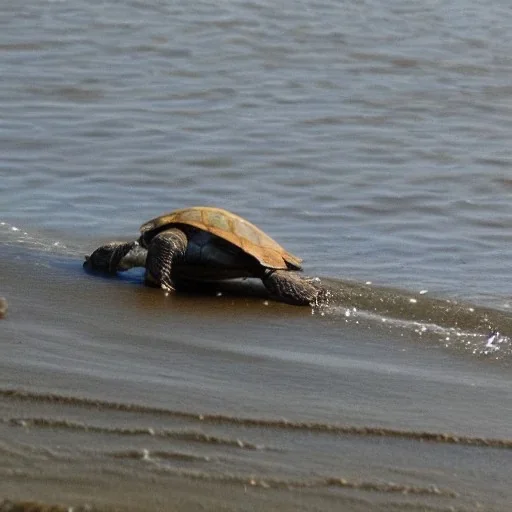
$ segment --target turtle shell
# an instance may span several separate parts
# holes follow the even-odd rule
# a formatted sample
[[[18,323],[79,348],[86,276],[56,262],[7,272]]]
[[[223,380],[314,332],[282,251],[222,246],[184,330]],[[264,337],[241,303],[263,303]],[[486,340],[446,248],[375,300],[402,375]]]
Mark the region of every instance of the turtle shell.
[[[193,207],[176,210],[148,221],[139,228],[143,238],[148,241],[157,234],[165,229],[174,225],[189,225],[213,234],[233,244],[255,258],[265,267],[277,269],[301,269],[301,259],[288,252],[274,240],[253,224],[241,217],[223,209],[211,207]]]

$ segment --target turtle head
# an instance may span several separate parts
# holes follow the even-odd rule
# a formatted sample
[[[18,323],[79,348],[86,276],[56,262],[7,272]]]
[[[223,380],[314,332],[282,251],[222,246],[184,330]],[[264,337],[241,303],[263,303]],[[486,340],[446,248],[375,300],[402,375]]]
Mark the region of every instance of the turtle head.
[[[87,270],[113,274],[119,271],[123,272],[134,267],[144,267],[146,262],[147,250],[136,241],[131,242],[111,242],[98,248],[89,256],[85,256],[84,268]]]
[[[103,272],[108,273],[112,273],[111,267],[111,263],[112,257],[116,250],[119,245],[119,242],[112,242],[102,246],[97,249],[89,256],[85,256],[85,261],[83,265],[85,269],[92,271]]]

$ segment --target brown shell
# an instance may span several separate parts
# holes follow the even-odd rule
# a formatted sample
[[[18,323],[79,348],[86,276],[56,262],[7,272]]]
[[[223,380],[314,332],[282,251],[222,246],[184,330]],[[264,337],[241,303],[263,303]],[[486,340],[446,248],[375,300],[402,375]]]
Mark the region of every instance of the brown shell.
[[[275,241],[252,223],[237,215],[223,209],[212,207],[193,207],[173,211],[148,221],[139,228],[143,236],[151,238],[151,231],[159,232],[164,226],[171,226],[175,224],[188,225],[204,230],[230,242],[258,260],[265,267],[278,269],[301,268],[301,259],[288,252]]]

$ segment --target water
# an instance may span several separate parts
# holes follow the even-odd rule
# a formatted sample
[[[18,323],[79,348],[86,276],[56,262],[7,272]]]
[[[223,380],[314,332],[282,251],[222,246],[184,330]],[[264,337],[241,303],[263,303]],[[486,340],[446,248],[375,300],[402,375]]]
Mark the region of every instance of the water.
[[[509,136],[511,127],[512,12],[507,5],[433,1],[414,6],[401,0],[355,2],[186,2],[26,1],[0,5],[0,294],[9,300],[9,310],[0,327],[0,451],[2,478],[0,498],[135,510],[214,507],[255,510],[332,510],[403,509],[507,510],[511,499],[509,486],[512,407],[509,231],[512,224]],[[257,286],[230,288],[221,297],[171,296],[143,287],[137,271],[111,280],[88,275],[81,270],[82,257],[109,239],[135,239],[140,223],[175,208],[202,204],[224,207],[250,219],[304,261],[307,273],[321,277],[333,294],[329,306],[320,309],[296,308],[268,301]]]

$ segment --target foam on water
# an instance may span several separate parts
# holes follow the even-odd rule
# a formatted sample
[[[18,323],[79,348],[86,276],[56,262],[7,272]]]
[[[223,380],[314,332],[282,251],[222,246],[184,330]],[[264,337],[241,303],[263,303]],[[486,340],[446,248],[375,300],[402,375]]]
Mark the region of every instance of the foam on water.
[[[321,312],[322,315],[338,316],[346,323],[361,325],[361,328],[371,328],[378,325],[387,327],[392,335],[402,337],[417,337],[418,341],[425,337],[429,343],[433,342],[448,349],[462,350],[476,356],[485,356],[508,360],[512,355],[512,340],[510,336],[504,335],[497,330],[491,331],[487,334],[468,330],[454,326],[443,326],[428,322],[420,322],[403,318],[395,318],[355,308],[347,308],[343,306],[332,306]],[[475,308],[471,308],[477,314]]]
[[[71,257],[81,255],[83,251],[71,243],[65,243],[61,240],[57,239],[52,239],[46,235],[33,232],[23,227],[12,224],[4,221],[0,221],[0,249],[2,245],[22,247],[22,248],[30,251],[54,254],[62,256],[67,256]]]
[[[417,339],[429,344],[434,344],[450,350],[461,351],[475,356],[507,361],[512,357],[512,318],[506,309],[500,310],[446,298],[435,298],[423,288],[418,292],[375,286],[369,281],[361,282],[324,279],[324,284],[329,287],[329,295],[326,302],[313,308],[312,313],[352,325],[357,325],[364,329],[386,329],[392,337]]]
[[[48,240],[34,235],[16,226],[0,220],[0,232],[4,238],[3,243],[17,244],[22,245],[30,249],[45,251],[52,251],[56,248],[60,248],[64,249],[67,247],[61,242]]]

